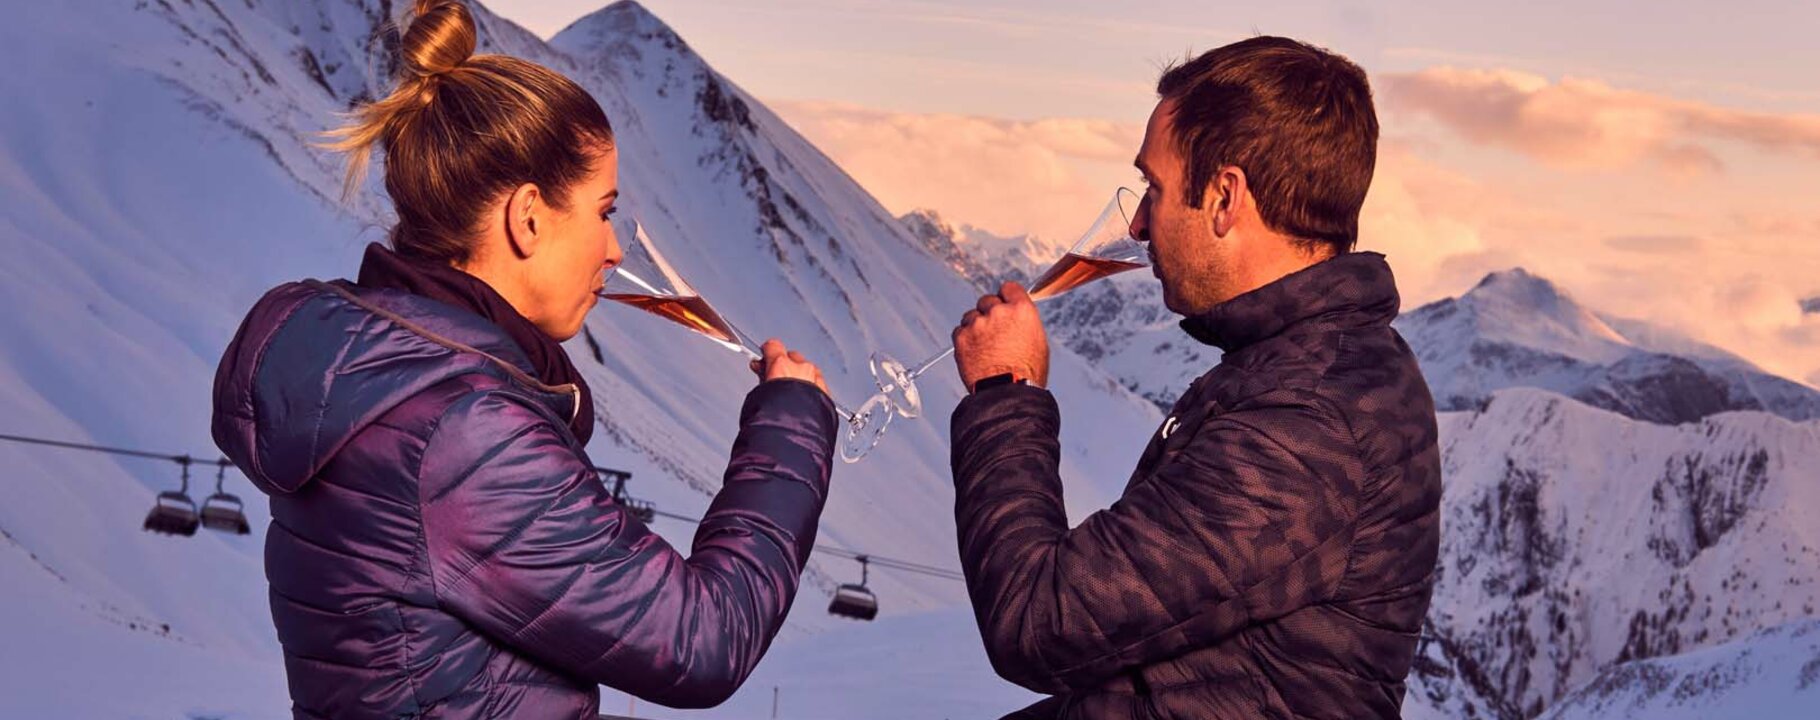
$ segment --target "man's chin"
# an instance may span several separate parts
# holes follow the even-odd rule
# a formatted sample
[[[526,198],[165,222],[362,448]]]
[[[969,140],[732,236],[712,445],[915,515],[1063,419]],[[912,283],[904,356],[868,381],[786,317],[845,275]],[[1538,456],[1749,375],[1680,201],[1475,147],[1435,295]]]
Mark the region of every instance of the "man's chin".
[[[1175,314],[1185,316],[1192,314],[1184,310],[1183,304],[1174,293],[1170,290],[1168,285],[1164,284],[1162,292],[1164,305],[1166,309]]]

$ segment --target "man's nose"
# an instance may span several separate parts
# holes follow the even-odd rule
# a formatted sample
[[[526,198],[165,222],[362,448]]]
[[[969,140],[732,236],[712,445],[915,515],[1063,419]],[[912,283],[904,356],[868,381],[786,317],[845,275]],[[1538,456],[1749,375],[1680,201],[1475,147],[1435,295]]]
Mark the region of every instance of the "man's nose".
[[[1140,242],[1149,242],[1148,232],[1149,228],[1148,214],[1150,207],[1150,199],[1146,196],[1140,202],[1130,221],[1128,231],[1132,238]]]

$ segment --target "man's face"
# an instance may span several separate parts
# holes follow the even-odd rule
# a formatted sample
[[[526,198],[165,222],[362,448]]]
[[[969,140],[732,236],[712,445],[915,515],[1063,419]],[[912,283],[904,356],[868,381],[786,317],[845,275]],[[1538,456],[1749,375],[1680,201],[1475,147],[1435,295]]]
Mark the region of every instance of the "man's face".
[[[1141,148],[1135,164],[1148,185],[1130,226],[1134,239],[1148,243],[1154,271],[1162,284],[1165,304],[1172,312],[1187,316],[1202,314],[1229,297],[1235,252],[1213,232],[1213,217],[1220,200],[1217,189],[1210,185],[1198,209],[1186,203],[1187,164],[1175,141],[1173,128],[1174,100],[1163,100],[1151,114]]]

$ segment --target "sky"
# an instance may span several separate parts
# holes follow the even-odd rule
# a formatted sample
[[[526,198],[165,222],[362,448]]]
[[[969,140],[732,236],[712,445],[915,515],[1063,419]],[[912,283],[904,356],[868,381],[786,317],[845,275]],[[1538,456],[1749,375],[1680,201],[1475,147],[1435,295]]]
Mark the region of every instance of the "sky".
[[[1487,272],[1520,266],[1548,278],[1597,311],[1652,321],[1738,353],[1773,371],[1820,387],[1820,314],[1801,312],[1801,299],[1820,296],[1820,127],[1819,1],[1430,3],[1408,1],[1275,3],[877,0],[644,0],[644,4],[729,78],[774,109],[896,213],[922,208],[995,233],[1067,238],[1080,230],[1118,185],[1138,182],[1130,164],[1155,101],[1155,78],[1169,62],[1254,34],[1288,35],[1329,48],[1356,60],[1370,75],[1383,129],[1376,177],[1361,222],[1361,248],[1389,255],[1407,308],[1464,292]],[[493,0],[488,6],[546,38],[602,3],[587,0]]]

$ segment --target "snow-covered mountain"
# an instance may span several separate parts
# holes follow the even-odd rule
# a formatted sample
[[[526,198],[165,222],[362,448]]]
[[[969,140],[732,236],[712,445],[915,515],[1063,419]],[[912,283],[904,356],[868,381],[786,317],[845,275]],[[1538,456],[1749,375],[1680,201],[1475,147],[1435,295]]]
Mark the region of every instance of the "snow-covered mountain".
[[[266,287],[294,278],[351,276],[366,242],[383,235],[387,204],[371,191],[346,208],[338,202],[341,162],[312,144],[351,104],[384,91],[394,37],[381,30],[407,4],[381,0],[197,0],[126,3],[77,0],[40,6],[0,25],[0,57],[19,70],[1,80],[0,151],[0,300],[14,311],[0,315],[0,432],[209,456],[209,394],[214,364],[245,310]],[[617,128],[624,207],[639,217],[676,266],[746,331],[782,337],[821,364],[838,399],[856,404],[874,390],[864,360],[876,348],[907,356],[936,351],[976,293],[815,148],[726,78],[644,8],[625,1],[586,17],[548,44],[476,5],[482,51],[521,55],[570,75],[600,98]],[[13,640],[0,654],[0,716],[284,716],[287,702],[260,569],[266,504],[232,472],[227,487],[248,497],[253,536],[170,539],[137,529],[154,493],[177,484],[174,464],[2,443],[0,587],[6,587],[0,631]],[[635,472],[630,491],[672,513],[699,514],[718,485],[742,397],[753,381],[739,358],[686,332],[626,308],[603,306],[589,319],[588,336],[570,345],[594,388],[604,426],[589,450],[598,463]],[[866,463],[838,468],[819,542],[930,565],[956,567],[945,419],[961,392],[951,371],[936,371],[922,381],[928,420],[899,421]],[[1078,517],[1105,503],[1160,414],[1077,356],[1057,356],[1053,381],[1072,417],[1064,433],[1070,511]],[[826,616],[827,591],[859,574],[854,562],[818,553],[774,659],[786,668],[856,632],[858,637],[926,636],[921,614],[967,623],[961,583],[873,568],[883,616],[864,630]],[[970,716],[1006,711],[1026,696],[1017,689],[958,701]],[[977,645],[942,650],[960,672],[991,676]],[[694,528],[661,518],[656,529],[686,547]],[[213,473],[198,473],[190,492],[205,494]],[[897,651],[875,647],[879,663]]]
[[[1640,322],[1603,317],[1582,306],[1549,281],[1519,269],[1490,274],[1467,294],[1426,305],[1404,314],[1395,325],[1418,354],[1439,408],[1457,411],[1483,402],[1497,389],[1519,386],[1546,388],[1637,419],[1661,423],[1688,422],[1730,410],[1763,410],[1795,420],[1820,418],[1820,391],[1767,373],[1740,357]]]
[[[1496,392],[1482,411],[1442,414],[1444,498],[1441,572],[1429,618],[1433,648],[1411,680],[1411,693],[1436,706],[1480,703],[1477,715],[1504,718],[1534,717],[1567,693],[1618,662],[1670,656],[1722,643],[1815,615],[1820,606],[1820,531],[1811,519],[1820,502],[1820,423],[1796,423],[1764,412],[1728,412],[1677,427],[1640,422],[1542,390],[1517,388]]]
[[[929,250],[945,260],[954,272],[972,281],[981,291],[996,290],[996,284],[1008,280],[1029,281],[1032,269],[1040,269],[1061,256],[1068,248],[1029,234],[1005,237],[968,224],[952,227],[936,210],[918,209],[901,216],[898,220]]]

